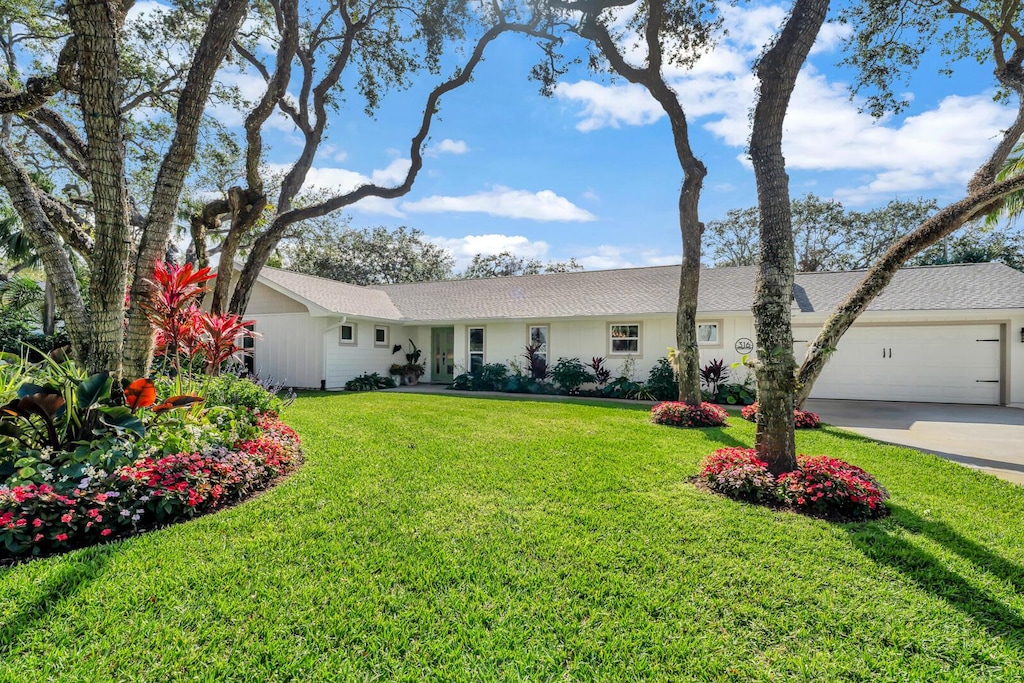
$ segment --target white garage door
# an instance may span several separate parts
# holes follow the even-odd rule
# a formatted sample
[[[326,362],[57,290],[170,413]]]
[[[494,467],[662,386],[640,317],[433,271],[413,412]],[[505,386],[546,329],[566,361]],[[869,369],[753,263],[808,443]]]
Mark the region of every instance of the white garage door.
[[[853,327],[843,337],[813,389],[810,397],[818,398],[984,404],[1000,404],[1000,325],[946,325],[942,326],[899,326]],[[801,361],[813,332],[796,329],[794,333],[797,362]]]

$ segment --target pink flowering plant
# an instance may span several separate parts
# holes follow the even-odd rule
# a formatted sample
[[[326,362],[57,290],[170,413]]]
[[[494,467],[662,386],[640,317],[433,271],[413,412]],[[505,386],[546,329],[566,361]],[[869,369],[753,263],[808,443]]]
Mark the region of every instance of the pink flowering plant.
[[[741,448],[722,448],[703,460],[700,477],[709,487],[730,497],[745,500],[758,501],[772,499],[775,487],[774,477],[768,472],[767,463],[757,458],[754,450]]]
[[[808,411],[794,410],[794,423],[796,429],[812,429],[821,427],[821,421],[818,414]],[[758,403],[756,402],[741,409],[741,416],[748,421],[756,423],[758,418]]]
[[[44,483],[0,487],[0,558],[31,554],[36,555],[92,544],[106,539],[143,530],[154,525],[196,516],[241,499],[262,488],[292,468],[300,459],[298,436],[273,414],[258,415],[253,437],[238,441],[230,447],[214,446],[202,451],[143,456],[129,464],[110,469],[92,466],[87,468],[88,475],[68,485]]]
[[[696,407],[685,403],[668,401],[654,406],[651,411],[651,421],[656,424],[679,427],[688,427],[697,428],[726,426],[728,413],[717,405],[705,402]]]
[[[726,448],[717,451],[703,460],[698,480],[713,490],[736,499],[785,505],[801,511],[829,516],[863,518],[879,517],[886,513],[884,501],[888,499],[888,492],[867,472],[846,462],[826,456],[797,456],[797,469],[775,477],[768,471],[767,463],[759,459],[754,449]]]

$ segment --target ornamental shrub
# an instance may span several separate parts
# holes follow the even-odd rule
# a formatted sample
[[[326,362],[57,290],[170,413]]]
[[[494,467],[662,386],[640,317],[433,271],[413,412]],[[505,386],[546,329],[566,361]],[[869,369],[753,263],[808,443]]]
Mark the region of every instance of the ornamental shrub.
[[[562,392],[570,395],[578,393],[581,385],[594,382],[595,378],[578,358],[561,358],[549,369],[549,377],[558,385]]]
[[[245,408],[252,413],[277,413],[282,410],[284,401],[273,393],[250,379],[225,373],[210,379],[204,385],[204,394],[207,399],[207,406],[211,404]]]
[[[660,358],[651,370],[644,386],[647,391],[655,400],[664,401],[671,401],[679,397],[678,376],[667,358]]]
[[[698,428],[726,426],[727,412],[721,407],[708,403],[703,403],[699,406],[691,406],[685,403],[668,401],[654,406],[651,411],[651,421],[656,424],[680,427],[694,427]]]
[[[345,383],[344,387],[346,391],[372,391],[380,389],[394,388],[396,383],[388,376],[382,376],[375,372],[373,373],[366,373],[351,379]]]
[[[774,477],[768,470],[766,463],[758,458],[755,449],[729,448],[721,449],[704,459],[698,479],[712,489],[729,497],[756,502],[772,502],[792,507],[798,510],[833,516],[869,518],[885,515],[884,501],[888,499],[888,493],[874,478],[863,470],[843,461],[825,456],[797,456],[798,469]]]
[[[808,411],[794,410],[794,423],[796,429],[812,429],[821,427],[821,421],[819,416],[815,413]],[[758,403],[756,402],[741,409],[741,416],[745,419],[752,422],[756,422],[758,414]]]

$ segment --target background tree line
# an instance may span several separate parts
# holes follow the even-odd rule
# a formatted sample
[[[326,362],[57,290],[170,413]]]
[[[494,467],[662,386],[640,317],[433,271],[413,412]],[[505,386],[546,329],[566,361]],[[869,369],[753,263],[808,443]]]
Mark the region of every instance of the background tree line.
[[[869,268],[900,237],[910,232],[938,210],[938,203],[932,199],[893,200],[881,207],[865,211],[847,209],[841,202],[809,194],[791,202],[796,269],[801,272],[855,270]],[[1000,220],[990,221],[978,220],[919,253],[906,263],[911,266],[957,263],[1000,262],[1019,270],[1024,270],[1024,233],[1015,221]],[[717,267],[756,265],[758,258],[758,207],[729,210],[723,219],[709,221],[706,234],[712,264]]]

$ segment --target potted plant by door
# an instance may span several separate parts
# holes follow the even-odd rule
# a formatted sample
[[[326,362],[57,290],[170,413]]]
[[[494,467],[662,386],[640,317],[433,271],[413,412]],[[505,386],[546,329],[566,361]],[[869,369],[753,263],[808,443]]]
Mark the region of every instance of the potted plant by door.
[[[397,363],[392,363],[389,369],[389,373],[393,382],[396,387],[401,385],[404,372],[404,366]]]
[[[410,386],[416,385],[423,374],[425,374],[425,369],[422,363],[409,363],[403,367],[403,374],[405,379],[405,383]]]

